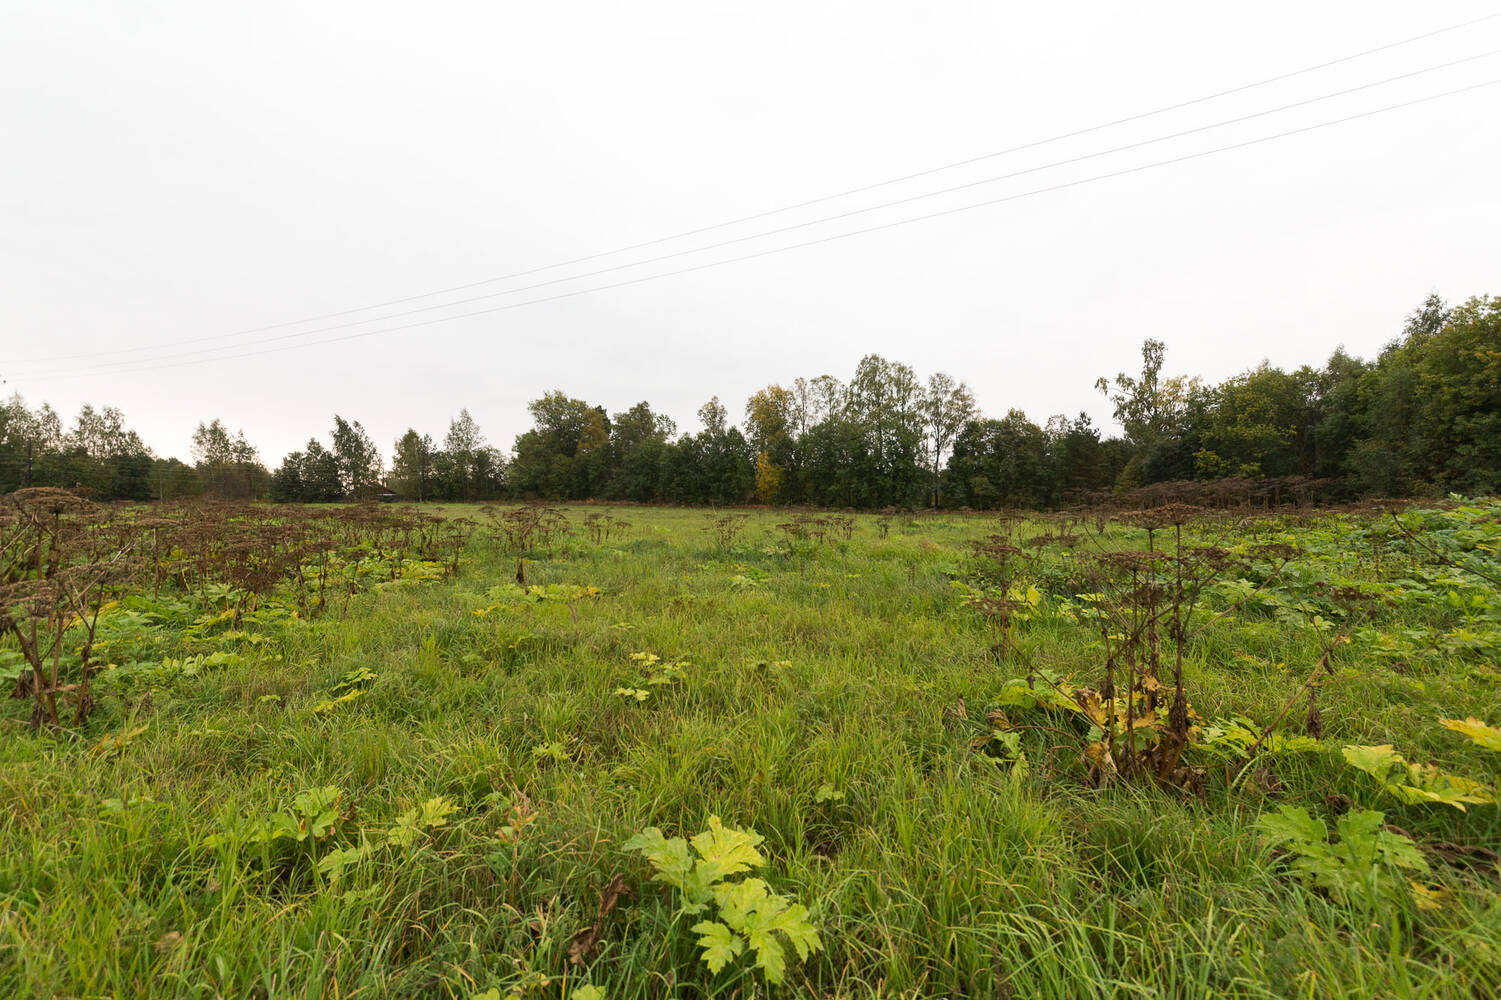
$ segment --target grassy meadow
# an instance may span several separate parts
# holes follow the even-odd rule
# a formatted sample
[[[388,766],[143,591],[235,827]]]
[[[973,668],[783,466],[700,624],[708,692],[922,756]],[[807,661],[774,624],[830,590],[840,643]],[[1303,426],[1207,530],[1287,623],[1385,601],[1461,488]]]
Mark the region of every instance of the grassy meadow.
[[[792,528],[788,512],[753,511],[715,531],[716,515],[684,509],[570,508],[570,529],[531,553],[520,588],[515,554],[481,527],[449,576],[421,564],[306,616],[269,591],[252,615],[228,625],[195,598],[142,588],[106,609],[99,628],[94,712],[81,727],[33,730],[27,700],[0,702],[0,995],[20,997],[934,997],[1485,997],[1501,995],[1500,752],[1440,718],[1501,725],[1501,596],[1494,582],[1501,504],[1405,514],[1417,541],[1379,512],[1290,517],[1185,528],[1228,551],[1288,542],[1301,552],[1278,571],[1232,560],[1203,590],[1183,666],[1195,733],[1169,779],[1100,768],[1098,718],[1069,705],[1099,693],[1110,638],[1086,567],[1097,550],[1142,548],[1145,528],[1036,519],[1007,526],[1018,542],[1071,529],[1088,537],[1070,545],[1023,544],[999,590],[1008,634],[998,638],[995,578],[972,549],[1001,523],[981,514],[854,515],[852,525]],[[1352,765],[1344,748],[1388,746],[1420,768]],[[1333,586],[1364,587],[1364,611],[1330,597]],[[13,640],[2,641],[0,664],[19,674]],[[678,844],[710,829],[710,816],[731,832]],[[591,510],[615,522],[586,530]]]

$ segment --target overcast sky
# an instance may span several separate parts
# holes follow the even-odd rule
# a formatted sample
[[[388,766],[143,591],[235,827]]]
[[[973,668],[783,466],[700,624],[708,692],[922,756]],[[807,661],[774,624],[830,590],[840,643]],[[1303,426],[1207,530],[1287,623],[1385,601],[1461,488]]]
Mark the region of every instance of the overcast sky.
[[[1500,87],[1491,87],[1243,148],[1035,195],[1028,192],[1339,118],[1501,77],[1501,57],[1489,57],[1232,125],[722,248],[505,295],[492,295],[1132,144],[1501,49],[1501,18],[1176,111],[676,242],[338,319],[280,325],[570,260],[963,160],[1265,79],[1492,13],[1495,3],[808,3],[457,3],[0,0],[0,376],[33,405],[45,398],[68,417],[84,402],[118,405],[157,453],[185,455],[193,426],[214,416],[245,430],[270,466],[342,415],[362,421],[385,451],[409,424],[440,438],[461,405],[503,449],[529,425],[525,403],[553,387],[619,411],[644,398],[693,431],[699,404],[717,394],[737,416],[756,387],[829,373],[845,379],[866,352],[968,380],[988,415],[1019,407],[1035,420],[1082,410],[1109,424],[1094,378],[1137,367],[1144,337],[1168,342],[1167,369],[1221,379],[1268,359],[1285,367],[1322,363],[1337,346],[1371,357],[1430,291],[1454,300],[1501,291]],[[307,343],[590,288],[1019,193],[1002,203],[746,261],[478,316],[313,346]],[[481,301],[361,326],[328,327],[483,294]]]

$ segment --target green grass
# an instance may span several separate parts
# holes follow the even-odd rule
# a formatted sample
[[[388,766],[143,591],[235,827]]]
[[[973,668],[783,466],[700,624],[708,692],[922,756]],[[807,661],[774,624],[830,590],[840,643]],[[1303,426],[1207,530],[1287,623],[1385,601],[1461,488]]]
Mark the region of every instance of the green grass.
[[[1450,894],[1443,910],[1419,911],[1403,898],[1363,913],[1299,884],[1263,846],[1253,822],[1284,801],[1328,817],[1331,795],[1377,810],[1422,841],[1498,846],[1501,809],[1402,806],[1339,761],[1341,743],[1393,743],[1407,756],[1497,785],[1501,763],[1436,724],[1440,716],[1501,721],[1501,678],[1486,654],[1378,658],[1360,640],[1342,649],[1321,696],[1330,752],[1275,761],[1277,786],[1229,785],[1213,768],[1204,801],[1137,784],[1089,789],[1077,740],[1039,728],[1022,733],[1031,772],[1022,780],[976,746],[1001,686],[1026,668],[993,658],[990,633],[951,585],[968,570],[967,543],[994,525],[959,514],[896,522],[886,538],[862,515],[852,540],[791,551],[774,512],[754,514],[735,551],[717,551],[701,511],[610,509],[634,527],[599,545],[577,536],[527,566],[528,583],[597,586],[571,610],[561,601],[511,603],[482,616],[486,590],[514,578],[515,560],[477,538],[456,581],[394,586],[354,597],[346,612],[274,629],[231,666],[148,685],[104,675],[99,709],[84,734],[32,734],[23,702],[8,703],[0,753],[0,996],[465,997],[490,989],[553,998],[589,982],[613,998],[767,993],[746,964],[711,977],[670,897],[620,844],[647,826],[691,837],[711,814],[764,835],[771,887],[812,907],[825,950],[791,967],[782,994],[833,997],[1477,997],[1501,992],[1501,875],[1434,864]],[[1189,691],[1201,715],[1269,721],[1311,668],[1318,650],[1312,631],[1253,614],[1228,617],[1194,648]],[[343,790],[340,844],[388,829],[398,814],[436,795],[459,806],[446,825],[409,849],[390,848],[334,884],[303,865],[266,872],[234,835],[320,785]],[[1017,636],[1030,662],[1093,685],[1101,668],[1091,632],[1052,609],[1053,596]],[[603,887],[619,872],[632,891],[606,920],[598,952],[582,967],[569,964],[568,941],[594,920]],[[690,665],[640,704],[614,693],[640,672],[628,655],[641,650]],[[1440,610],[1404,605],[1383,611],[1382,631],[1449,627]],[[312,711],[354,669],[374,672],[364,694],[321,715]],[[96,747],[102,734],[147,727],[114,752]],[[844,797],[818,802],[822,785]]]

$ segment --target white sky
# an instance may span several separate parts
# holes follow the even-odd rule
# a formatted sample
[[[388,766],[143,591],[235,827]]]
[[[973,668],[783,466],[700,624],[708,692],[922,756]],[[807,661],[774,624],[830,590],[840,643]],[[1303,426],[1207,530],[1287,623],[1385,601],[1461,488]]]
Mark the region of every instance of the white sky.
[[[1495,3],[783,3],[451,3],[0,0],[0,376],[33,405],[46,398],[67,417],[83,402],[118,405],[157,453],[186,455],[191,428],[214,416],[246,431],[270,466],[341,415],[362,421],[385,450],[409,424],[440,438],[461,405],[503,449],[529,425],[524,404],[552,387],[620,411],[643,397],[693,431],[697,406],[716,393],[737,416],[756,387],[826,372],[845,379],[867,351],[969,381],[988,415],[1019,406],[1039,423],[1056,411],[1109,417],[1093,379],[1137,366],[1143,338],[1166,340],[1169,370],[1220,379],[1268,359],[1284,367],[1323,362],[1337,345],[1370,357],[1431,290],[1453,299],[1501,291],[1500,86],[1230,152],[742,263],[462,320],[255,357],[199,363],[204,347],[246,353],[442,316],[444,311],[276,341],[267,339],[445,301],[441,297],[337,320],[131,353],[102,353],[233,333],[539,267],[1014,146],[1263,79],[1492,13]],[[483,295],[1112,148],[1501,48],[1501,18],[1194,107],[694,239],[449,296]],[[462,312],[622,280],[1166,159],[1501,77],[1501,57],[1490,57],[1264,118],[716,251],[469,304]]]

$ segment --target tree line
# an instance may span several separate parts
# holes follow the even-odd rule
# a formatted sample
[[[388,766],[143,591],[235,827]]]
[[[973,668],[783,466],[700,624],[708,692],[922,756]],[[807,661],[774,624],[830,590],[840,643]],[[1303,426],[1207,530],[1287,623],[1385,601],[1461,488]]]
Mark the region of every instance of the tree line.
[[[871,354],[861,359],[848,381],[825,375],[765,386],[747,400],[739,423],[716,396],[699,408],[699,432],[680,434],[674,422],[644,401],[620,413],[555,390],[529,404],[533,426],[517,437],[509,455],[490,445],[466,409],[452,420],[441,442],[410,428],[394,442],[389,462],[359,422],[337,415],[325,441],[314,437],[270,471],[241,431],[232,432],[217,419],[197,425],[189,462],[154,456],[115,408],[84,406],[68,428],[47,403],[30,410],[18,394],[0,406],[0,492],[28,485],[62,486],[108,499],[163,500],[196,496],[316,503],[377,497],[407,501],[600,500],[728,505],[752,502],[840,507],[1055,507],[1105,493],[1182,480],[1306,478],[1326,481],[1331,498],[1445,492],[1488,493],[1501,486],[1501,298],[1475,297],[1454,308],[1432,295],[1377,357],[1367,362],[1337,350],[1324,366],[1286,370],[1266,364],[1217,384],[1164,373],[1166,347],[1155,339],[1143,344],[1141,370],[1097,380],[1124,434],[1105,437],[1086,415],[1051,417],[1040,425],[1015,408],[998,417],[983,416],[968,385],[942,372],[923,379],[909,366]]]

